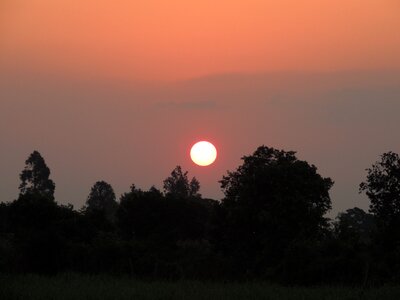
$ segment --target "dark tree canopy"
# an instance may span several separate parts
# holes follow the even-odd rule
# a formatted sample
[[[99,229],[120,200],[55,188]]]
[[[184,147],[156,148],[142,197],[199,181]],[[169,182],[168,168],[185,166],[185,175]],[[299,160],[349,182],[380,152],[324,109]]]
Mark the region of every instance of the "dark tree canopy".
[[[318,237],[327,224],[324,214],[331,208],[331,201],[329,195],[329,190],[333,184],[332,179],[321,177],[317,172],[316,167],[296,158],[295,152],[287,152],[264,146],[260,146],[252,155],[243,157],[243,163],[235,172],[230,172],[220,181],[225,197],[222,201],[220,218],[223,219],[224,235],[227,250],[230,254],[235,248],[233,255],[239,256],[247,269],[257,273],[264,272],[272,264],[281,258],[285,251],[295,240],[308,239],[314,239]]]
[[[163,196],[161,192],[155,188],[152,188],[148,191],[143,191],[135,187],[135,185],[131,185],[131,191],[122,195],[120,199],[120,204],[117,213],[118,224],[124,236],[129,238],[136,237],[147,237],[157,226],[160,221],[159,214],[159,210],[163,203]]]
[[[371,168],[367,169],[367,177],[366,181],[360,184],[360,192],[365,192],[371,201],[370,207],[370,211],[375,217],[380,225],[385,227],[393,225],[393,222],[398,222],[400,218],[400,158],[398,154],[391,152],[381,154],[381,160],[373,164]]]
[[[242,157],[243,163],[234,171],[227,173],[220,182],[225,195],[222,201],[201,198],[199,191],[200,185],[196,178],[190,179],[179,165],[164,182],[164,192],[152,187],[147,192],[134,186],[117,201],[112,186],[104,181],[96,182],[91,189],[84,208],[77,211],[71,205],[63,206],[54,201],[54,183],[49,179],[50,171],[37,150],[31,154],[21,175],[20,195],[15,201],[0,204],[0,273],[35,273],[54,274],[63,272],[126,274],[139,279],[250,280],[254,279],[277,283],[314,285],[321,284],[360,285],[364,287],[400,283],[400,157],[391,151],[382,155],[382,159],[369,169],[366,181],[360,185],[360,192],[366,192],[371,201],[370,214],[356,207],[342,213],[331,223],[323,216],[331,207],[329,191],[333,184],[331,179],[322,177],[315,166],[298,159],[294,152],[260,146],[252,155]]]
[[[34,151],[25,162],[26,165],[20,176],[21,183],[19,187],[21,195],[30,194],[37,194],[48,197],[54,199],[55,183],[49,178],[50,174],[50,170],[47,166],[42,156],[38,151]]]
[[[94,184],[86,201],[87,211],[92,212],[99,213],[99,212],[103,213],[106,218],[110,220],[113,220],[118,205],[116,201],[116,197],[113,189],[111,185],[104,181],[99,181]]]
[[[367,243],[371,242],[371,236],[375,229],[375,223],[373,215],[366,212],[358,207],[354,207],[354,208],[346,210],[345,212],[339,213],[336,219],[335,226],[335,232],[341,240],[355,240],[356,242]]]
[[[181,166],[177,166],[171,173],[169,177],[164,180],[164,191],[167,196],[171,196],[179,198],[191,198],[196,197],[198,198],[202,196],[199,193],[200,185],[199,181],[194,177],[189,182],[188,175],[187,177],[188,172],[183,172]]]
[[[162,193],[157,189],[153,187],[148,191],[143,191],[132,185],[131,192],[122,194],[117,214],[119,225],[124,234],[128,237],[134,237],[140,239],[148,239],[161,240],[171,242],[175,242],[179,240],[196,239],[202,238],[204,233],[204,225],[207,220],[207,209],[202,205],[195,201],[187,201],[183,198],[173,197],[166,199]]]
[[[244,162],[236,171],[228,173],[220,182],[224,194],[223,205],[228,208],[247,208],[258,215],[258,220],[267,219],[287,223],[296,230],[314,230],[325,222],[323,216],[331,207],[329,191],[333,184],[331,178],[324,178],[319,175],[315,166],[297,159],[294,152],[287,152],[264,146],[260,146],[251,156],[246,156],[242,158]]]

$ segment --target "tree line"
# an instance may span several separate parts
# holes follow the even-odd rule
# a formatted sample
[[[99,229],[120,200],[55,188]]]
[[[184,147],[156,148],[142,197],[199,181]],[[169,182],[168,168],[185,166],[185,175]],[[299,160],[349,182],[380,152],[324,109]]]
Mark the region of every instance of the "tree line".
[[[322,177],[315,166],[297,158],[295,152],[260,146],[252,155],[244,156],[242,165],[223,176],[220,182],[224,197],[219,201],[203,198],[200,193],[200,182],[177,166],[164,181],[162,191],[154,187],[144,191],[134,185],[118,199],[111,185],[104,181],[95,182],[83,207],[76,211],[72,205],[57,204],[54,196],[55,184],[50,178],[50,170],[39,152],[35,151],[29,156],[20,175],[19,197],[14,201],[0,203],[0,273],[32,273],[53,274],[65,272],[124,274],[145,279],[265,280],[288,284],[325,284],[376,285],[389,282],[397,284],[400,280],[400,156],[392,152],[385,153],[368,169],[365,181],[360,184],[360,192],[365,192],[370,200],[369,213],[356,207],[341,213],[332,221],[325,216],[331,208],[330,190],[334,183],[331,179]]]

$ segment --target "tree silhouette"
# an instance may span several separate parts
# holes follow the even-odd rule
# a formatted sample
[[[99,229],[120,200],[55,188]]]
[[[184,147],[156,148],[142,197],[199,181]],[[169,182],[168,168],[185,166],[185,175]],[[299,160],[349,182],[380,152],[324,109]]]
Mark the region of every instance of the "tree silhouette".
[[[252,155],[242,157],[243,163],[234,171],[228,172],[220,181],[225,197],[220,201],[201,198],[199,192],[200,184],[178,165],[164,181],[164,193],[153,187],[146,192],[132,185],[130,191],[122,195],[118,204],[112,186],[101,180],[94,184],[86,201],[86,209],[74,210],[72,205],[59,205],[54,198],[54,182],[49,179],[50,171],[41,155],[36,150],[30,155],[22,172],[19,198],[14,201],[0,204],[0,273],[37,273],[52,274],[67,272],[130,274],[138,278],[179,279],[258,279],[289,284],[341,284],[366,286],[384,283],[398,283],[400,278],[400,156],[392,152],[385,153],[368,171],[367,178],[360,186],[360,192],[365,192],[371,200],[370,213],[356,207],[339,214],[335,221],[330,222],[323,216],[331,207],[329,191],[333,184],[332,180],[319,175],[315,166],[298,159],[294,152],[260,146]]]
[[[380,227],[387,228],[400,222],[400,158],[398,154],[392,152],[388,152],[381,155],[381,160],[373,164],[371,168],[367,169],[367,176],[366,181],[360,184],[360,192],[365,192],[371,201],[370,207],[370,211],[375,217]]]
[[[128,238],[146,238],[152,235],[159,235],[159,231],[165,231],[168,227],[163,221],[161,214],[165,206],[165,202],[163,198],[163,194],[155,188],[152,188],[148,191],[143,191],[137,188],[132,183],[131,187],[131,191],[122,195],[120,199],[120,204],[117,212],[118,224],[124,236]],[[158,225],[162,222],[161,226]]]
[[[339,213],[334,224],[335,228],[335,232],[338,236],[339,239],[346,240],[353,240],[358,243],[367,244],[371,242],[372,235],[375,230],[375,221],[373,215],[366,212],[358,207],[354,207],[354,208],[346,210],[345,212]]]
[[[50,174],[50,170],[47,166],[42,156],[38,151],[34,151],[25,162],[26,166],[20,175],[21,183],[19,187],[20,191],[20,195],[31,194],[38,194],[54,199],[54,195],[55,185],[53,181],[49,178]]]
[[[329,195],[329,190],[333,184],[331,178],[322,178],[317,172],[316,167],[296,158],[295,152],[287,152],[264,146],[260,146],[251,156],[246,156],[242,158],[244,162],[236,171],[230,172],[220,181],[225,197],[222,202],[220,214],[223,225],[222,239],[226,242],[225,249],[231,255],[236,256],[236,263],[243,268],[240,272],[264,272],[269,265],[276,263],[281,259],[287,247],[295,240],[316,238],[327,224],[324,214],[331,208],[331,201]]]
[[[334,224],[333,232],[336,240],[336,244],[339,248],[336,254],[336,267],[332,271],[336,270],[345,273],[346,281],[358,283],[365,286],[370,276],[371,263],[379,261],[378,257],[373,257],[375,251],[376,233],[375,219],[372,215],[357,207],[355,207],[344,212],[339,213]]]
[[[114,220],[116,210],[118,206],[113,188],[110,184],[104,181],[97,181],[93,186],[87,199],[86,204],[87,207],[86,210],[91,213],[100,213],[104,215],[110,222]]]
[[[191,198],[195,197],[198,198],[202,196],[199,193],[200,185],[199,181],[194,177],[189,181],[187,176],[188,172],[182,172],[181,166],[177,166],[171,173],[169,177],[164,180],[164,191],[167,196],[171,196],[179,198]]]
[[[128,237],[134,237],[140,239],[147,239],[175,242],[179,240],[204,238],[204,229],[208,214],[207,208],[196,201],[188,201],[184,198],[165,196],[157,189],[153,187],[148,191],[143,191],[132,185],[130,193],[126,193],[121,196],[120,205],[117,214],[118,218],[118,222],[122,232]]]

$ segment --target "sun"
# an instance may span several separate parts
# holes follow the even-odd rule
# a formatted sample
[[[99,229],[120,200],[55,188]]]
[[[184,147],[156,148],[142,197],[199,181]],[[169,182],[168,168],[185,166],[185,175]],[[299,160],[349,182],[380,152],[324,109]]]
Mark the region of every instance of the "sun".
[[[217,151],[214,145],[207,141],[199,141],[192,146],[190,153],[191,158],[194,163],[200,166],[207,166],[212,164],[216,159],[217,155]]]

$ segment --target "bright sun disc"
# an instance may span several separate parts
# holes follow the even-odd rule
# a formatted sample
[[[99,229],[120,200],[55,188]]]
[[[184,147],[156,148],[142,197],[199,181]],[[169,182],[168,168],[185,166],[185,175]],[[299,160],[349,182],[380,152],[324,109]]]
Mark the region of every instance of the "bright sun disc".
[[[217,151],[214,145],[209,142],[205,141],[200,141],[193,145],[190,152],[190,155],[193,162],[200,166],[207,166],[213,163],[215,160],[217,156]]]

